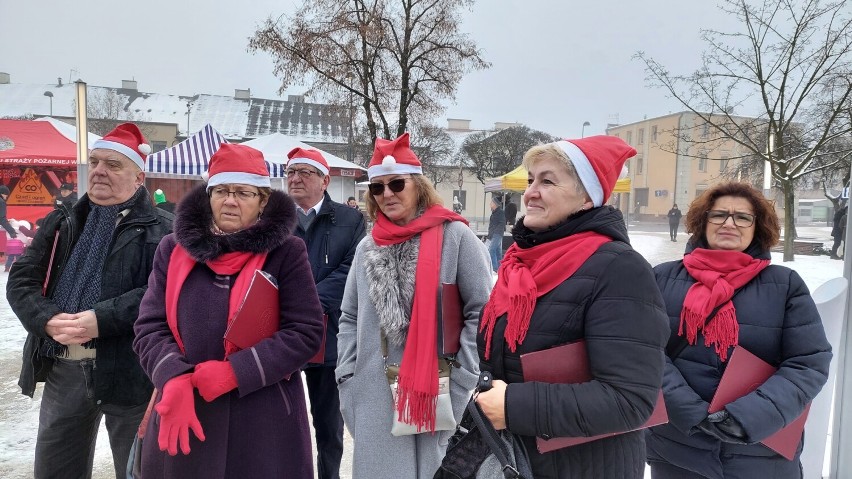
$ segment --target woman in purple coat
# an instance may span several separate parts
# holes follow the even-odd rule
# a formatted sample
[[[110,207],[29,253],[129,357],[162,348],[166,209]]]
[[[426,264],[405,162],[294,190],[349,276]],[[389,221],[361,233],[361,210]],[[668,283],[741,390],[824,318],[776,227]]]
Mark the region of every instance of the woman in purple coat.
[[[177,207],[174,232],[163,239],[154,258],[154,266],[135,326],[134,348],[142,365],[161,395],[150,417],[142,450],[141,470],[144,478],[313,478],[310,434],[300,369],[319,348],[323,330],[322,313],[303,241],[291,234],[296,222],[294,202],[284,193],[271,190],[268,172],[261,153],[246,146],[224,144],[211,159],[208,182],[189,193]],[[279,331],[243,350],[223,338],[258,268],[276,280],[279,288]]]

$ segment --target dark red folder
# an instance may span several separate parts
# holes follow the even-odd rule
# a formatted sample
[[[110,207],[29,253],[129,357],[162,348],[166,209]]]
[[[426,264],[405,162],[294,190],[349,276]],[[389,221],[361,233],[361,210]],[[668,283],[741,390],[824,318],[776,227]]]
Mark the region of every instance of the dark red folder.
[[[327,331],[328,323],[328,315],[323,314],[323,334],[319,351],[307,362],[315,364],[323,364],[325,360],[325,348]]]
[[[272,335],[280,329],[279,298],[279,292],[275,279],[264,271],[256,270],[244,299],[234,318],[225,333],[225,339],[242,349],[250,348],[262,340]]]
[[[525,381],[534,381],[559,384],[575,384],[587,382],[592,380],[585,343],[583,340],[576,342],[540,351],[528,353],[521,355],[521,364]],[[549,439],[537,438],[537,448],[540,453],[544,453],[563,448],[597,440],[602,438],[614,436],[627,431],[597,435],[589,437],[560,437]],[[660,390],[655,408],[649,418],[639,429],[660,425],[668,422],[668,417],[662,392]]]
[[[439,303],[440,305],[439,314],[438,348],[442,356],[451,356],[457,354],[460,349],[460,338],[464,325],[464,318],[462,302],[457,284],[441,283]]]
[[[713,413],[723,409],[725,405],[756,390],[778,370],[741,346],[736,346],[732,354],[709,407],[708,412]],[[789,460],[793,459],[800,443],[810,406],[810,402],[799,417],[771,436],[761,441],[766,446]]]

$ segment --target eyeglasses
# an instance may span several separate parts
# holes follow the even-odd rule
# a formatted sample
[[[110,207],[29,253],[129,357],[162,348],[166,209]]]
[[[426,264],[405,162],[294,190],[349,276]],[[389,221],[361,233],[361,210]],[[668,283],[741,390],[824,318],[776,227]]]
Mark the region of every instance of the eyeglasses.
[[[210,192],[210,197],[217,200],[222,200],[233,194],[236,199],[242,201],[250,201],[259,196],[258,192],[242,190],[231,191],[223,187],[215,187]]]
[[[755,216],[751,214],[738,212],[731,213],[721,210],[712,210],[707,212],[707,222],[714,224],[721,225],[725,223],[729,217],[732,218],[735,226],[744,228],[752,225],[755,220]]]
[[[371,183],[368,185],[370,193],[374,196],[379,196],[383,194],[386,186],[394,193],[398,193],[404,190],[406,185],[406,180],[411,178],[398,178],[388,182],[387,184],[383,183]]]
[[[286,174],[287,178],[291,178],[298,173],[301,179],[305,180],[309,179],[313,175],[321,176],[320,173],[310,169],[290,169],[286,170]]]

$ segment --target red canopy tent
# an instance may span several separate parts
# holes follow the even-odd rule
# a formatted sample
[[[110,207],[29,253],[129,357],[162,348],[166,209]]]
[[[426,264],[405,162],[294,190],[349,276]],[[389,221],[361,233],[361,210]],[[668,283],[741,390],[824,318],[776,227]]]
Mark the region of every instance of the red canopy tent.
[[[47,214],[52,210],[55,197],[62,183],[77,183],[76,160],[76,145],[48,122],[20,120],[0,120],[0,182],[8,187],[11,193],[7,201],[7,218],[24,219],[31,223]]]

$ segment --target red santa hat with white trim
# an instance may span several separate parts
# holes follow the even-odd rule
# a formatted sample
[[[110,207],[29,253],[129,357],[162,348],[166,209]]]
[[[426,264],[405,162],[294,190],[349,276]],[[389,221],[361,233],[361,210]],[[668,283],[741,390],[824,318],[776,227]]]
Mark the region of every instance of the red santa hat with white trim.
[[[244,145],[227,143],[223,143],[211,157],[207,173],[207,192],[214,186],[225,184],[242,184],[260,187],[271,187],[269,172],[262,153],[258,150]]]
[[[407,132],[394,140],[388,140],[380,138],[376,138],[374,152],[368,167],[368,177],[371,181],[374,177],[396,174],[422,174],[422,165],[420,161],[411,149],[409,141],[409,134]]]
[[[300,147],[296,147],[290,151],[287,155],[289,159],[287,163],[287,168],[289,168],[293,165],[298,164],[306,164],[314,167],[320,171],[324,175],[329,175],[329,166],[319,150],[312,149],[304,149]]]
[[[637,154],[636,150],[618,137],[605,135],[599,135],[579,139],[561,140],[556,143],[568,157],[574,166],[581,181],[596,208],[604,204],[609,198],[618,179],[626,177],[627,171],[624,165],[627,160]]]
[[[144,163],[146,158],[152,151],[150,146],[137,126],[132,123],[123,123],[92,144],[91,149],[106,149],[115,151],[125,156],[129,159],[141,169],[144,170]]]

